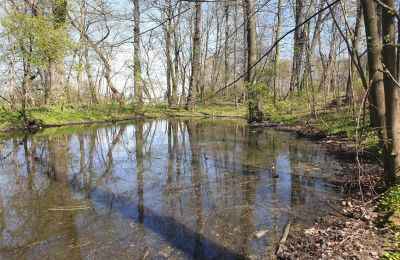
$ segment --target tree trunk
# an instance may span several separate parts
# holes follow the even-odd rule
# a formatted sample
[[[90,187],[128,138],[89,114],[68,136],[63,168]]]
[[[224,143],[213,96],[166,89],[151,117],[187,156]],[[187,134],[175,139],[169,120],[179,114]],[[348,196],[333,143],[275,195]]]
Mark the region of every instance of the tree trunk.
[[[386,163],[385,171],[387,178],[390,183],[394,183],[397,177],[400,177],[400,119],[399,115],[400,111],[399,100],[399,85],[398,87],[393,79],[397,79],[396,60],[396,31],[395,18],[392,12],[386,8],[382,7],[382,34],[383,38],[382,61],[388,72],[384,74],[385,94],[386,118],[388,141],[388,158],[384,158],[389,162]],[[395,11],[395,0],[383,0],[382,2]]]
[[[64,70],[64,53],[61,53],[57,58],[51,59],[49,63],[50,83],[50,89],[51,95],[50,97],[51,103],[56,104],[68,97],[67,85],[65,87]],[[52,6],[53,18],[54,20],[53,25],[56,30],[59,30],[62,37],[66,37],[67,31],[66,32],[67,9],[67,0],[56,0]]]
[[[143,81],[142,83],[141,68],[141,62],[140,57],[141,59],[140,50],[141,39],[140,34],[140,17],[139,0],[135,0],[133,1],[134,5],[134,14],[133,12],[134,20],[134,93],[133,102],[139,105],[143,105],[143,96],[142,92],[143,85],[142,87]]]
[[[254,66],[257,60],[257,48],[256,44],[257,42],[256,27],[255,8],[254,4],[254,0],[245,0],[245,5],[247,25],[247,59],[248,57],[246,78],[248,94],[248,122],[261,122],[264,117],[260,107],[261,99],[260,94],[255,88],[255,76],[256,68],[252,66]]]
[[[299,88],[300,83],[300,79],[302,60],[304,49],[304,41],[305,39],[304,30],[301,26],[295,30],[294,37],[294,47],[293,54],[292,71],[290,83],[289,96],[294,90]],[[296,27],[303,21],[304,8],[303,4],[304,0],[296,0],[295,5],[295,23]]]
[[[351,55],[353,55],[351,62],[347,84],[346,89],[346,102],[352,105],[354,104],[354,90],[355,73],[357,73],[357,70],[356,65],[354,61],[357,61],[357,56],[359,52],[360,46],[361,30],[362,18],[362,14],[361,5],[359,4],[358,6],[356,22],[352,40],[352,47],[353,47]]]
[[[274,61],[274,73],[273,92],[273,103],[276,107],[277,90],[279,83],[279,71],[278,73],[280,58],[280,45],[281,44],[277,43]],[[277,42],[280,37],[281,31],[281,26],[282,6],[282,0],[278,0],[278,4],[277,21],[277,27],[276,34],[275,38]]]
[[[193,39],[193,43],[192,66],[192,71],[191,75],[187,101],[186,106],[186,110],[194,110],[196,106],[196,91],[199,78],[198,78],[200,66],[201,44],[201,37],[200,33],[201,27],[201,3],[196,1],[195,5],[194,34]]]
[[[230,30],[229,25],[229,3],[225,3],[225,8],[224,12],[225,18],[225,33],[224,52],[224,87],[228,85],[229,75],[229,50],[228,46],[229,30]],[[223,90],[223,95],[225,96],[226,94],[226,90]]]
[[[385,117],[385,97],[383,69],[381,53],[382,48],[379,27],[379,19],[377,13],[377,7],[374,1],[368,0],[362,0],[362,7],[364,14],[365,25],[368,48],[368,67],[369,71],[370,91],[369,97],[370,107],[369,105],[371,120],[373,125],[377,130],[383,154],[386,177],[389,177],[387,170],[392,168],[390,160],[390,153],[388,141],[387,128]]]

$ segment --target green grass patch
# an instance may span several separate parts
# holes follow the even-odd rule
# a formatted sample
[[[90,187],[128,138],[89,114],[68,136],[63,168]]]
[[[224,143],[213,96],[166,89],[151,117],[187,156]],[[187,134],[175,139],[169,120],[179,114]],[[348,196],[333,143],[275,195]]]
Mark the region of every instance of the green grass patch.
[[[391,214],[392,216],[396,216],[399,218],[392,219],[395,221],[393,221],[395,225],[396,226],[400,227],[400,185],[396,185],[392,187],[385,193],[385,194],[381,202],[381,207],[383,212],[387,214]]]
[[[387,218],[387,224],[395,233],[394,237],[393,246],[394,250],[385,253],[382,258],[389,260],[400,260],[400,185],[395,185],[388,190],[384,195],[381,201],[380,210]]]
[[[394,237],[394,247],[398,249],[396,249],[390,252],[385,252],[382,257],[382,259],[387,260],[400,260],[400,232],[397,232]]]
[[[187,111],[183,109],[175,109],[164,106],[148,106],[140,107],[132,105],[128,105],[121,107],[117,105],[105,104],[106,105],[88,106],[86,107],[80,106],[37,108],[27,110],[27,115],[30,120],[45,125],[76,123],[107,120],[116,120],[141,115],[152,117],[179,116],[211,116],[242,117],[246,116],[246,106],[241,106],[237,107],[233,105],[228,105],[198,106],[196,110],[192,111]],[[0,128],[22,127],[23,125],[20,115],[16,112],[4,110],[0,112]]]

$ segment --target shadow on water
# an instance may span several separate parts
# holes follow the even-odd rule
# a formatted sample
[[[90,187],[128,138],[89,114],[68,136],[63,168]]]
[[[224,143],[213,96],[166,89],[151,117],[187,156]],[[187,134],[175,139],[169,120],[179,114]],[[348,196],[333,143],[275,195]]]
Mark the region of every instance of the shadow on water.
[[[156,213],[149,208],[139,204],[135,204],[131,198],[113,194],[99,189],[95,189],[91,192],[97,197],[101,197],[102,202],[109,206],[107,202],[111,201],[118,202],[118,207],[110,209],[125,218],[132,220],[157,234],[167,241],[172,247],[183,252],[188,256],[195,259],[246,259],[244,256],[233,251],[228,248],[223,246],[199,233],[192,230],[185,225],[179,222],[175,218],[168,216],[163,216]],[[138,208],[137,214],[125,209],[133,209]]]

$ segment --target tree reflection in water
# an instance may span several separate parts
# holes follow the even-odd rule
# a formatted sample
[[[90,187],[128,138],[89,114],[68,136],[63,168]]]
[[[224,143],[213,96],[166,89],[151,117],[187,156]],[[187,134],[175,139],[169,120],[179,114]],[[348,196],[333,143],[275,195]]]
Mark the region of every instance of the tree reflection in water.
[[[325,179],[333,177],[332,172],[338,167],[337,163],[316,144],[305,140],[300,140],[288,133],[250,128],[242,121],[183,120],[161,120],[157,121],[142,121],[113,125],[51,129],[41,133],[2,141],[0,148],[0,179],[1,183],[0,204],[0,226],[2,234],[0,245],[0,258],[40,258],[44,257],[69,258],[126,257],[132,258],[161,257],[176,259],[195,258],[199,259],[218,258],[234,259],[251,257],[266,258],[271,253],[287,222],[292,219],[299,227],[307,225],[319,214],[325,213],[321,202],[337,194],[325,185]],[[253,238],[253,233],[262,229],[269,229],[268,235],[260,239]]]

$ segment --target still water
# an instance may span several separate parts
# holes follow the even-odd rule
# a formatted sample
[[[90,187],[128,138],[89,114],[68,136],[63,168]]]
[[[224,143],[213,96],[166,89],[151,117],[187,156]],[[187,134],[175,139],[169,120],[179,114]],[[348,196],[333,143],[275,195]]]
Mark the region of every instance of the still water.
[[[7,259],[185,259],[239,259],[243,258],[264,259],[272,256],[285,227],[289,221],[293,222],[293,232],[307,226],[319,216],[326,214],[326,201],[335,199],[339,196],[327,182],[341,166],[319,145],[304,139],[297,139],[294,135],[269,129],[251,129],[243,121],[185,120],[171,120],[136,121],[129,123],[48,129],[36,134],[0,140],[0,259]],[[261,231],[265,236],[255,237],[256,233]]]

